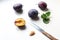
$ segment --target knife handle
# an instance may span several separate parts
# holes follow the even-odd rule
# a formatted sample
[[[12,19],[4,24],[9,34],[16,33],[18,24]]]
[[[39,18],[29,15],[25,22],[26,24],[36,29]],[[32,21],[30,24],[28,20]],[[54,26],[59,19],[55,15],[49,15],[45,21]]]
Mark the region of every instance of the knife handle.
[[[41,33],[43,34],[49,38],[49,39],[54,40],[59,40],[57,39],[51,35],[44,31]]]

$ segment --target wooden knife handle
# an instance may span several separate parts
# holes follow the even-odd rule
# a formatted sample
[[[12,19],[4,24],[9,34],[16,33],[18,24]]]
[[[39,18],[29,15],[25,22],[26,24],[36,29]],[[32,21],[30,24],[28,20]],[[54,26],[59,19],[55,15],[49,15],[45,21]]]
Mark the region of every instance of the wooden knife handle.
[[[57,39],[51,35],[44,31],[45,32],[41,32],[50,39],[53,40],[59,40]]]

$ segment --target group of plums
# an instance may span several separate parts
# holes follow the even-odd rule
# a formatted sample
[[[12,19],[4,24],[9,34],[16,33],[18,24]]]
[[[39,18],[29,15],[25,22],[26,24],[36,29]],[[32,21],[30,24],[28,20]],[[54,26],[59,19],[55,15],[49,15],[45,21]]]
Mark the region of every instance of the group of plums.
[[[28,16],[32,19],[34,19],[38,17],[38,11],[35,9],[31,9],[30,11],[29,9]],[[15,4],[13,7],[13,8],[16,12],[20,12],[23,11],[22,7],[24,6],[21,4]],[[44,2],[42,1],[38,3],[38,7],[42,10],[43,10],[43,11],[47,9],[47,4]]]

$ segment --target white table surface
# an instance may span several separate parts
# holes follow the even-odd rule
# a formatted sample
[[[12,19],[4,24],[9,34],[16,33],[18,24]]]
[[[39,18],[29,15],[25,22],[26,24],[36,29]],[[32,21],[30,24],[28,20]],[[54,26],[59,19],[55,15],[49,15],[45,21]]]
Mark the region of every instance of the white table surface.
[[[37,30],[27,22],[28,21],[33,21],[34,22],[47,32],[55,37],[60,40],[60,0],[0,0],[0,40],[50,40],[40,32]],[[51,19],[51,20],[49,24],[44,24],[41,18],[40,17],[42,13],[45,13],[39,9],[37,4],[41,1],[43,1],[47,3],[48,7],[51,12],[51,17],[50,15]],[[18,18],[24,18],[26,21],[26,28],[25,30],[21,30],[17,28],[14,24],[14,21]],[[31,9],[37,9],[39,12],[40,13],[39,16],[40,19],[38,21],[34,21],[29,18],[28,15],[28,11]],[[13,9],[13,5],[18,3],[22,3],[24,5],[23,8],[23,13],[21,14],[16,13]],[[35,31],[36,34],[33,36],[29,36],[29,32],[31,31]]]

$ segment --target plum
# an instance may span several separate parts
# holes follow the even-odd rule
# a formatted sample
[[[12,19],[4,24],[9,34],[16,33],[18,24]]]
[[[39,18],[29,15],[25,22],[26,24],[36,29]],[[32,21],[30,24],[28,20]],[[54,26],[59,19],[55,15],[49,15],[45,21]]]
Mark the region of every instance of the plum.
[[[38,3],[38,7],[42,10],[48,9],[47,8],[47,4],[44,2],[42,1]]]
[[[24,5],[20,4],[15,4],[13,7],[13,9],[17,12],[23,11],[22,10],[22,6]]]
[[[38,11],[35,9],[31,9],[28,13],[29,17],[33,19],[37,17],[38,15]]]

